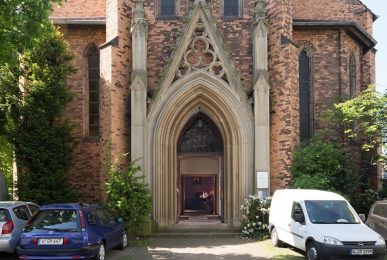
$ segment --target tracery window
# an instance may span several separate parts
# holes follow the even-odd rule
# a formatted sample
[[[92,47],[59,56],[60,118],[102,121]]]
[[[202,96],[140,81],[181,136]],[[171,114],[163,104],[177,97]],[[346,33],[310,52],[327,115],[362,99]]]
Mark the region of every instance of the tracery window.
[[[349,80],[350,94],[350,98],[352,98],[355,96],[356,92],[356,62],[355,58],[353,54],[351,54],[349,58]]]
[[[300,52],[299,57],[299,108],[300,136],[300,140],[303,141],[310,139],[312,137],[313,129],[313,108],[314,104],[312,88],[312,63],[311,54],[305,49]]]
[[[98,48],[94,45],[89,48],[87,55],[88,67],[88,136],[93,137],[99,137],[99,66],[100,68],[99,52]]]
[[[180,139],[178,150],[179,153],[201,153],[222,152],[223,148],[222,140],[218,130],[214,124],[205,116],[200,113],[189,122],[183,131],[183,133]]]

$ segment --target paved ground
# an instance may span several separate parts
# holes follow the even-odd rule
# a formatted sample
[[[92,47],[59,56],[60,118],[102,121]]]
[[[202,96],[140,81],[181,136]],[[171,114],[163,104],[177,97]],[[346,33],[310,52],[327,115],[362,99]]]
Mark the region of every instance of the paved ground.
[[[138,245],[133,245],[124,251],[115,250],[108,253],[108,260],[146,260],[154,259],[161,260],[165,259],[180,260],[202,259],[200,260],[231,259],[239,260],[258,259],[265,260],[269,259],[298,260],[304,259],[303,256],[289,249],[275,249],[271,246],[270,241],[257,242],[257,241],[238,238],[206,238],[202,239],[198,238],[152,238],[146,241],[139,241]]]
[[[284,250],[284,254],[274,251],[269,241],[260,242],[238,238],[152,238],[145,240],[133,241],[127,249],[123,251],[115,249],[107,253],[106,260],[143,260],[153,259],[162,260],[166,259],[177,260],[182,260],[199,259],[203,260],[232,259],[238,260],[257,259],[268,260],[266,259],[300,260],[305,258],[300,255],[288,249],[279,249]],[[5,254],[0,254],[0,260],[15,260],[16,256]]]
[[[142,240],[131,242],[130,246],[125,250],[113,250],[108,252],[106,259],[109,260],[188,260],[198,259],[205,260],[229,260],[233,259],[238,260],[246,260],[250,259],[265,260],[273,259],[280,260],[305,260],[304,256],[294,249],[284,248],[274,248],[271,244],[270,240],[260,241],[249,240],[238,238],[153,238],[146,240]],[[0,254],[0,260],[14,260],[17,258],[13,255],[5,254]]]

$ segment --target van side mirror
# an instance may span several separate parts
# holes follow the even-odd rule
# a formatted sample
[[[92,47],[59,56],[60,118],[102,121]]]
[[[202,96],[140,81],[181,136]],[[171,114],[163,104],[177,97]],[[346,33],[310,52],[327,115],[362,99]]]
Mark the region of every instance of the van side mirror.
[[[303,224],[304,224],[305,218],[304,220],[304,215],[301,213],[294,213],[294,218],[295,222],[297,222]]]
[[[366,219],[365,214],[358,214],[362,222],[365,223],[366,221]]]

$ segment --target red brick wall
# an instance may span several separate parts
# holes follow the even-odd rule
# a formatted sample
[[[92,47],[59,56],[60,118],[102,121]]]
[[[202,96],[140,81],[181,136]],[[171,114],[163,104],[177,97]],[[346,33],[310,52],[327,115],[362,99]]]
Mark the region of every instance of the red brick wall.
[[[130,27],[131,29],[131,11],[133,7],[132,1],[126,0],[108,0],[106,8],[107,12],[106,37],[106,42],[110,42],[111,40],[116,38],[118,42],[109,43],[107,46],[101,49],[101,78],[102,82],[101,113],[101,143],[104,145],[110,141],[112,145],[112,155],[116,158],[122,154],[130,152],[130,84],[132,56]],[[101,183],[103,189],[103,184],[106,176],[102,176]]]
[[[100,149],[99,140],[92,141],[87,139],[85,132],[87,116],[85,109],[87,104],[87,62],[85,55],[88,47],[92,44],[100,45],[104,42],[105,36],[105,26],[71,26],[61,25],[60,29],[74,54],[74,65],[77,69],[76,73],[70,77],[70,84],[75,95],[73,101],[68,107],[65,114],[75,124],[74,133],[77,143],[74,153],[74,162],[70,172],[70,182],[73,188],[79,193],[81,201],[92,202],[99,201],[101,196],[100,183],[100,171],[101,167],[100,158]]]
[[[61,5],[53,4],[53,11],[50,17],[61,17],[61,18],[65,17],[69,18],[82,17],[105,17],[105,4],[106,0],[64,0]]]
[[[292,43],[281,43],[281,35],[285,36],[291,39],[292,35],[292,8],[290,1],[282,0],[270,1],[267,7],[269,23],[269,70],[271,90],[271,174],[271,191],[288,186],[291,177],[290,171],[292,156],[294,150],[298,144],[299,135],[298,126],[298,76],[297,72],[298,68],[298,50]]]
[[[291,43],[281,43],[281,35],[285,36],[299,45],[306,44],[314,51],[314,88],[316,129],[324,129],[328,126],[321,120],[321,116],[339,95],[348,96],[349,91],[348,74],[348,59],[350,51],[354,52],[358,65],[357,78],[363,87],[374,80],[374,54],[371,50],[363,57],[361,48],[345,31],[333,30],[303,30],[293,31],[292,19],[333,20],[356,20],[371,33],[372,29],[372,13],[356,0],[269,0],[267,7],[269,26],[269,68],[271,92],[271,190],[286,187],[291,177],[290,170],[293,152],[299,144],[298,85],[298,49]],[[84,6],[95,1],[67,1],[63,8],[54,12],[58,17],[75,15],[94,16],[105,15],[106,8],[106,34],[103,27],[72,26],[62,30],[69,41],[72,49],[77,53],[76,66],[82,69],[81,53],[90,41],[95,41],[99,44],[118,38],[118,44],[109,44],[101,49],[101,84],[102,89],[101,108],[101,143],[112,142],[114,156],[130,150],[130,84],[132,56],[130,27],[133,0],[106,0],[106,7],[100,7],[101,1],[89,8]],[[71,182],[81,191],[85,200],[96,201],[103,195],[105,176],[100,172],[102,159],[100,155],[103,148],[97,143],[83,142],[83,120],[82,116],[84,97],[83,91],[84,73],[81,69],[71,80],[77,96],[68,110],[68,116],[75,120],[77,138],[80,142],[75,153],[75,162],[71,175]],[[156,17],[155,0],[145,0],[146,17],[149,24],[148,47],[148,88],[151,92],[156,89],[165,70],[171,53],[171,48],[176,42],[178,32],[183,32],[183,28],[188,12],[187,0],[180,0],[179,16],[172,19],[161,19]],[[219,31],[225,43],[224,47],[233,61],[247,92],[251,92],[253,67],[252,52],[252,20],[253,0],[244,0],[243,17],[236,19],[223,19],[220,8],[221,4],[220,0],[212,0],[212,11]],[[86,13],[79,13],[83,8]]]
[[[359,1],[355,0],[292,0],[293,12],[293,19],[312,20],[338,20],[357,21],[361,25],[372,35],[372,14],[368,8]]]

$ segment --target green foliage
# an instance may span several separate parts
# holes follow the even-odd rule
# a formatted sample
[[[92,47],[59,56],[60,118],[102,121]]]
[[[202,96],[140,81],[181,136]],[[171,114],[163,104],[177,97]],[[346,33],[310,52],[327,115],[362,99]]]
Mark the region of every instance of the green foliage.
[[[44,27],[49,26],[50,22],[48,16],[51,9],[52,2],[60,3],[62,0],[38,0],[40,1],[32,0],[3,0],[0,4],[0,65],[1,67],[6,63],[17,63],[17,57],[16,53],[20,53],[24,50],[33,47],[37,42],[37,40],[44,29]]]
[[[260,199],[257,195],[249,195],[244,201],[241,207],[244,213],[242,223],[242,237],[252,238],[265,239],[269,237],[268,225],[269,211],[270,206],[268,201],[264,199]]]
[[[387,91],[384,95],[376,92],[372,86],[362,92],[356,97],[341,103],[335,104],[333,108],[328,112],[327,119],[330,121],[335,123],[344,128],[346,135],[351,138],[357,138],[363,140],[363,150],[368,151],[373,150],[377,151],[376,147],[384,146],[386,149],[387,135]],[[381,154],[380,153],[376,159],[380,161],[386,161],[386,155]]]
[[[120,160],[113,161],[110,156],[106,155],[109,152],[105,152],[105,169],[108,179],[105,184],[108,197],[107,198],[107,205],[121,215],[130,226],[136,226],[145,221],[149,221],[149,218],[152,211],[152,199],[150,190],[144,180],[145,176],[137,176],[136,173],[140,169],[134,162],[130,163],[123,171],[119,167]]]
[[[12,151],[12,146],[4,136],[0,136],[0,173],[3,173],[6,180],[7,188],[8,186],[9,193],[12,193],[12,186],[13,188],[12,179],[12,164],[13,160]]]
[[[351,202],[352,205],[358,213],[364,214],[368,214],[370,209],[374,202],[378,200],[382,199],[381,194],[378,192],[371,189],[367,189],[369,190],[366,190],[362,193],[358,194]]]
[[[69,187],[67,175],[72,159],[72,154],[75,143],[72,134],[72,126],[69,121],[60,119],[66,106],[71,100],[73,96],[67,84],[67,79],[74,70],[71,64],[72,56],[60,33],[52,28],[47,28],[37,41],[35,47],[24,52],[20,58],[21,66],[3,66],[0,73],[4,76],[0,79],[0,96],[3,106],[0,106],[0,112],[6,119],[2,132],[13,145],[19,170],[18,189],[18,195],[20,199],[33,201],[39,204],[54,202],[67,202],[75,199],[75,194]]]
[[[325,143],[318,135],[295,151],[293,159],[292,170],[293,179],[292,180],[291,187],[296,188],[305,188],[327,190],[338,192],[345,195],[350,195],[358,189],[359,185],[359,175],[353,170],[349,161],[345,153],[335,145],[331,143]]]

